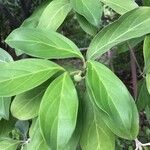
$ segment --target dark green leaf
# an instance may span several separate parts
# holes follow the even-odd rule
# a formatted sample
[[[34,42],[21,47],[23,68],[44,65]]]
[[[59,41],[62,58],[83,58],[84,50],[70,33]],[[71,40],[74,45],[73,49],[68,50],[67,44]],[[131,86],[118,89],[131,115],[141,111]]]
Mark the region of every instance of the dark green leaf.
[[[63,70],[61,67],[54,63],[47,60],[35,59],[26,59],[17,61],[13,62],[5,63],[0,63],[0,96],[11,96],[19,94],[31,89],[39,85],[48,79],[53,75],[59,71]]]
[[[92,62],[88,62],[88,66],[86,82],[87,84],[88,91],[93,100],[93,101],[98,108],[99,108],[99,112],[101,112],[102,118],[108,127],[118,136],[126,139],[133,140],[137,137],[139,130],[139,118],[137,109],[134,101],[124,84],[121,81],[113,72],[103,65],[97,62],[91,61]]]
[[[139,111],[143,111],[146,107],[149,103],[150,105],[150,94],[148,92],[146,85],[146,81],[145,80],[141,80],[139,83],[139,88],[138,92],[139,90],[138,94],[139,93],[137,101],[137,106]]]
[[[43,136],[50,148],[57,150],[62,149],[65,147],[65,146],[69,141],[75,129],[76,125],[77,116],[78,108],[78,99],[77,94],[75,88],[71,79],[67,73],[64,73],[64,74],[55,79],[50,85],[46,91],[42,100],[40,107],[39,115],[40,119],[40,125]]]
[[[39,29],[35,28],[31,29],[27,28],[20,28],[15,30],[7,37],[6,42],[8,44],[12,47],[16,49],[19,49],[28,54],[32,56],[43,58],[52,59],[56,58],[56,59],[60,58],[64,58],[77,57],[83,59],[83,57],[76,45],[71,41],[62,35],[58,33],[51,30],[47,31],[43,31]]]

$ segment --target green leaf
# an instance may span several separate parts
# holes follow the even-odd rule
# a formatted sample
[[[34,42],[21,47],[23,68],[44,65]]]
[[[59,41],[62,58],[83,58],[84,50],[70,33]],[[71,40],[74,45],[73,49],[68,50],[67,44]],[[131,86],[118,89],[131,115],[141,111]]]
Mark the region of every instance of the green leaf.
[[[42,100],[39,113],[40,125],[43,136],[45,140],[51,149],[59,150],[64,148],[67,143],[68,143],[75,129],[76,125],[77,116],[78,108],[78,100],[77,93],[75,89],[74,85],[71,79],[67,73],[64,73],[64,74],[55,79],[50,85],[46,91]]]
[[[102,5],[100,1],[98,0],[70,0],[72,6],[77,13],[85,17],[88,22],[97,27],[99,27],[101,21],[102,11]]]
[[[34,29],[24,28],[20,28],[15,30],[7,37],[6,42],[8,44],[13,48],[22,50],[24,52],[32,56],[43,58],[52,59],[57,58],[55,59],[64,58],[77,57],[83,59],[83,57],[76,45],[71,41],[62,35],[56,32],[50,30],[48,31],[43,31],[39,29],[35,28]]]
[[[37,26],[39,22],[40,17],[45,9],[49,3],[50,2],[45,2],[47,3],[44,3],[37,8],[29,18],[28,18],[22,23],[21,27],[27,27],[30,28],[28,27],[33,28],[37,27]]]
[[[146,74],[146,83],[149,94],[150,94],[150,73]]]
[[[63,22],[68,14],[71,10],[71,8],[70,4],[68,0],[54,0],[56,1],[52,1],[46,8],[42,14],[38,25],[38,28],[45,30],[50,30],[48,29],[54,30],[54,31],[58,29],[58,28]]]
[[[4,50],[0,48],[0,62],[8,62],[13,61],[13,59],[10,54],[9,54]]]
[[[91,100],[90,100],[88,95],[86,93],[86,95],[83,102],[83,107],[84,105],[83,112],[83,129],[80,143],[82,148],[82,150],[115,150],[115,137],[113,133],[111,131],[106,125],[106,124],[103,122],[102,117],[95,106],[91,103]]]
[[[31,126],[34,126],[30,129],[30,133],[32,133],[30,137],[31,141],[28,145],[27,143],[27,150],[50,150],[48,147],[41,134],[39,126],[39,122],[38,119],[36,119],[34,124]]]
[[[146,82],[145,80],[141,80],[140,82],[139,80],[138,86],[139,84],[138,89],[139,89],[138,92],[139,93],[137,101],[137,107],[139,111],[143,111],[149,103],[149,107],[150,105],[150,94],[149,94],[147,89]]]
[[[122,15],[123,14],[134,9],[138,7],[138,6],[135,2],[134,0],[99,0],[111,8],[118,13]]]
[[[5,140],[0,140],[0,150],[16,150],[17,148],[20,143],[20,141],[9,139],[3,139]]]
[[[144,68],[144,72],[146,73],[150,73],[150,35],[149,35],[145,37],[144,44],[143,52],[145,65]]]
[[[126,139],[133,140],[137,137],[139,130],[139,118],[137,109],[134,101],[124,84],[121,81],[113,72],[106,67],[100,63],[92,61],[91,61],[89,62],[88,63],[88,67],[86,80],[88,91],[93,100],[93,102],[99,109],[99,111],[102,115],[101,119],[102,118],[106,124],[112,131],[112,132],[118,136]]]
[[[146,6],[150,6],[150,1],[146,0],[143,0],[143,5]]]
[[[3,119],[0,121],[0,137],[9,137],[10,133],[15,127],[15,119],[11,117],[8,121]]]
[[[5,118],[3,119],[9,120],[9,109],[11,101],[11,98],[9,97],[0,97],[0,117]]]
[[[47,60],[35,59],[25,59],[23,60],[16,61],[14,62],[4,63],[0,63],[0,96],[7,96],[5,97],[16,95],[22,93],[35,87],[39,85],[48,79],[53,75],[59,71],[62,71],[63,69],[61,67],[54,63]]]
[[[93,36],[97,33],[98,29],[99,28],[97,28],[91,24],[82,16],[78,14],[76,14],[77,18],[78,21],[82,29],[87,33]]]
[[[15,97],[11,105],[11,112],[14,117],[20,120],[28,120],[36,117],[37,116],[38,116],[39,109],[42,98],[47,87],[50,83],[51,82],[46,82],[41,85],[33,89],[26,92],[20,94]]]
[[[118,44],[133,38],[137,38],[149,33],[150,33],[150,27],[149,29],[150,19],[149,15],[150,13],[150,7],[141,7],[139,8],[134,10],[127,13],[119,18],[118,20],[111,24],[106,27],[98,33],[92,41],[89,47],[87,54],[87,58],[90,59],[95,59],[102,55],[103,54],[108,51],[114,46]]]

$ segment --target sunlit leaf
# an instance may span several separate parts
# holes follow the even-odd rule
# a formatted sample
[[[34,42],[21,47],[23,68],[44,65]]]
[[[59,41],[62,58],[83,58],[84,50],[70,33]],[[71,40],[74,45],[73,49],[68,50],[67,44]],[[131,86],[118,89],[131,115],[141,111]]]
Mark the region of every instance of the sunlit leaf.
[[[23,60],[16,61],[14,62],[4,63],[0,63],[0,96],[11,96],[19,94],[31,89],[39,85],[48,79],[53,75],[59,71],[62,71],[63,69],[61,67],[54,63],[47,60],[33,59],[25,59]]]
[[[108,51],[114,46],[127,40],[140,37],[146,34],[150,33],[150,27],[149,29],[150,19],[149,15],[150,13],[150,8],[148,7],[141,7],[127,13],[119,18],[118,20],[111,24],[106,27],[98,33],[92,41],[88,49],[87,56],[88,59],[95,59],[99,57],[103,54]]]
[[[93,100],[93,103],[99,108],[99,112],[101,112],[102,117],[101,117],[109,128],[118,136],[126,139],[133,140],[137,137],[139,130],[139,118],[137,109],[134,101],[124,84],[121,81],[114,73],[105,66],[100,63],[94,61],[90,61],[89,63],[88,61],[88,68],[86,82],[88,90],[89,93]]]
[[[67,73],[64,73],[64,74],[55,79],[50,85],[46,91],[42,100],[40,107],[39,117],[40,121],[40,125],[43,136],[50,148],[55,149],[63,149],[65,146],[69,141],[75,129],[76,125],[78,108],[78,99],[77,94],[75,88],[71,79]]]

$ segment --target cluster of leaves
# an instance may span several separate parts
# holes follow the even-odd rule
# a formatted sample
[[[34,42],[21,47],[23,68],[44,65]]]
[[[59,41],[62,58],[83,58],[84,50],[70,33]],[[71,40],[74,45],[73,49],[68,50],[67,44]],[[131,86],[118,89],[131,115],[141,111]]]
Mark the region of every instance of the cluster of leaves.
[[[48,150],[74,150],[78,149],[87,150],[95,149],[102,150],[112,150],[119,149],[114,143],[119,138],[138,141],[137,137],[139,133],[139,111],[146,110],[149,114],[150,110],[149,100],[150,86],[150,54],[149,50],[150,46],[149,28],[150,20],[150,7],[139,7],[134,1],[130,0],[123,1],[119,0],[53,0],[42,4],[29,18],[25,20],[19,28],[15,30],[7,37],[5,41],[10,47],[14,48],[17,55],[26,54],[32,58],[21,59],[15,62],[12,57],[2,49],[0,49],[0,126],[0,149],[5,150],[5,149],[14,150],[18,149],[29,150],[39,149]],[[144,61],[143,78],[141,82],[137,105],[124,84],[108,67],[96,60],[115,46],[126,45],[126,43],[138,43],[144,39],[144,49],[143,47]],[[83,56],[79,48],[70,40],[62,34],[60,27],[70,12],[76,15],[77,20],[84,31],[94,37],[87,49],[86,56]],[[119,19],[101,29],[102,25],[101,19],[103,15],[104,4],[108,6],[120,15]],[[51,60],[62,59],[68,59],[75,58],[81,62],[82,67],[73,71],[66,66],[61,66]],[[141,149],[142,144],[139,141],[137,148]],[[9,116],[9,106],[11,111],[11,116]]]

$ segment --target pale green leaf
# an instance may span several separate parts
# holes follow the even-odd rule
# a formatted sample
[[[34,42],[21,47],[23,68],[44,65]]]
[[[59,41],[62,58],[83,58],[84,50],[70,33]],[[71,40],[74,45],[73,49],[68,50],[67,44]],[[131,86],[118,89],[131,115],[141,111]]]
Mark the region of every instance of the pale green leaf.
[[[9,120],[9,109],[11,101],[11,98],[9,97],[0,97],[0,117],[5,118],[3,119]]]
[[[68,14],[71,10],[71,8],[70,4],[68,0],[54,0],[56,1],[52,1],[46,8],[42,14],[39,22],[38,27],[39,28],[43,30],[50,30],[48,29],[54,30],[54,31],[58,29],[58,28],[63,22]]]
[[[82,16],[78,14],[76,14],[77,18],[78,21],[82,29],[87,33],[93,36],[97,33],[98,29],[99,28],[97,28],[91,24]]]
[[[98,0],[70,0],[72,6],[77,13],[85,17],[88,22],[97,27],[99,27],[101,21],[102,11],[102,5],[100,1]]]
[[[50,30],[48,31],[43,31],[39,29],[35,28],[31,29],[27,28],[20,28],[15,30],[7,37],[6,42],[8,44],[13,48],[22,50],[23,52],[32,56],[43,58],[52,59],[57,58],[55,59],[64,58],[77,57],[83,59],[83,57],[78,48],[74,43],[62,35],[56,32]]]
[[[13,59],[10,54],[9,54],[4,50],[0,48],[0,62],[8,62],[13,61]]]
[[[86,82],[88,90],[89,93],[93,100],[93,101],[98,108],[102,115],[102,118],[106,124],[112,131],[112,132],[118,136],[126,139],[133,140],[137,137],[139,130],[139,118],[137,109],[134,101],[124,84],[121,81],[114,73],[105,66],[100,63],[92,61],[88,62],[88,66]]]
[[[20,143],[20,141],[9,139],[3,139],[5,140],[0,140],[0,150],[16,150],[17,148]]]
[[[75,89],[74,85],[71,79],[67,73],[64,73],[53,81],[48,88],[45,93],[40,106],[39,116],[40,118],[40,125],[43,136],[50,148],[60,150],[64,148],[65,146],[69,141],[75,129],[76,125],[78,108],[78,100],[77,93]]]
[[[11,96],[19,94],[31,89],[39,85],[48,79],[53,75],[59,71],[62,71],[63,69],[61,67],[54,63],[47,60],[35,59],[25,59],[23,60],[16,61],[14,62],[4,63],[0,63],[0,96]]]
[[[98,111],[96,107],[92,104],[91,99],[89,99],[89,95],[88,97],[87,93],[84,99],[83,106],[84,106],[83,111],[83,129],[81,138],[80,142],[82,149],[83,150],[115,150],[115,137],[111,130],[107,127],[105,123],[103,122],[101,114]]]
[[[150,19],[149,15],[150,13],[150,7],[141,7],[127,13],[119,18],[118,20],[111,24],[106,27],[99,32],[92,41],[89,47],[87,54],[87,58],[90,59],[95,59],[102,55],[103,54],[108,51],[114,46],[118,44],[133,38],[137,38],[149,33],[150,33],[150,27],[149,29]]]
[[[122,15],[123,14],[134,9],[138,7],[138,6],[134,0],[99,0],[111,8],[118,13]]]

